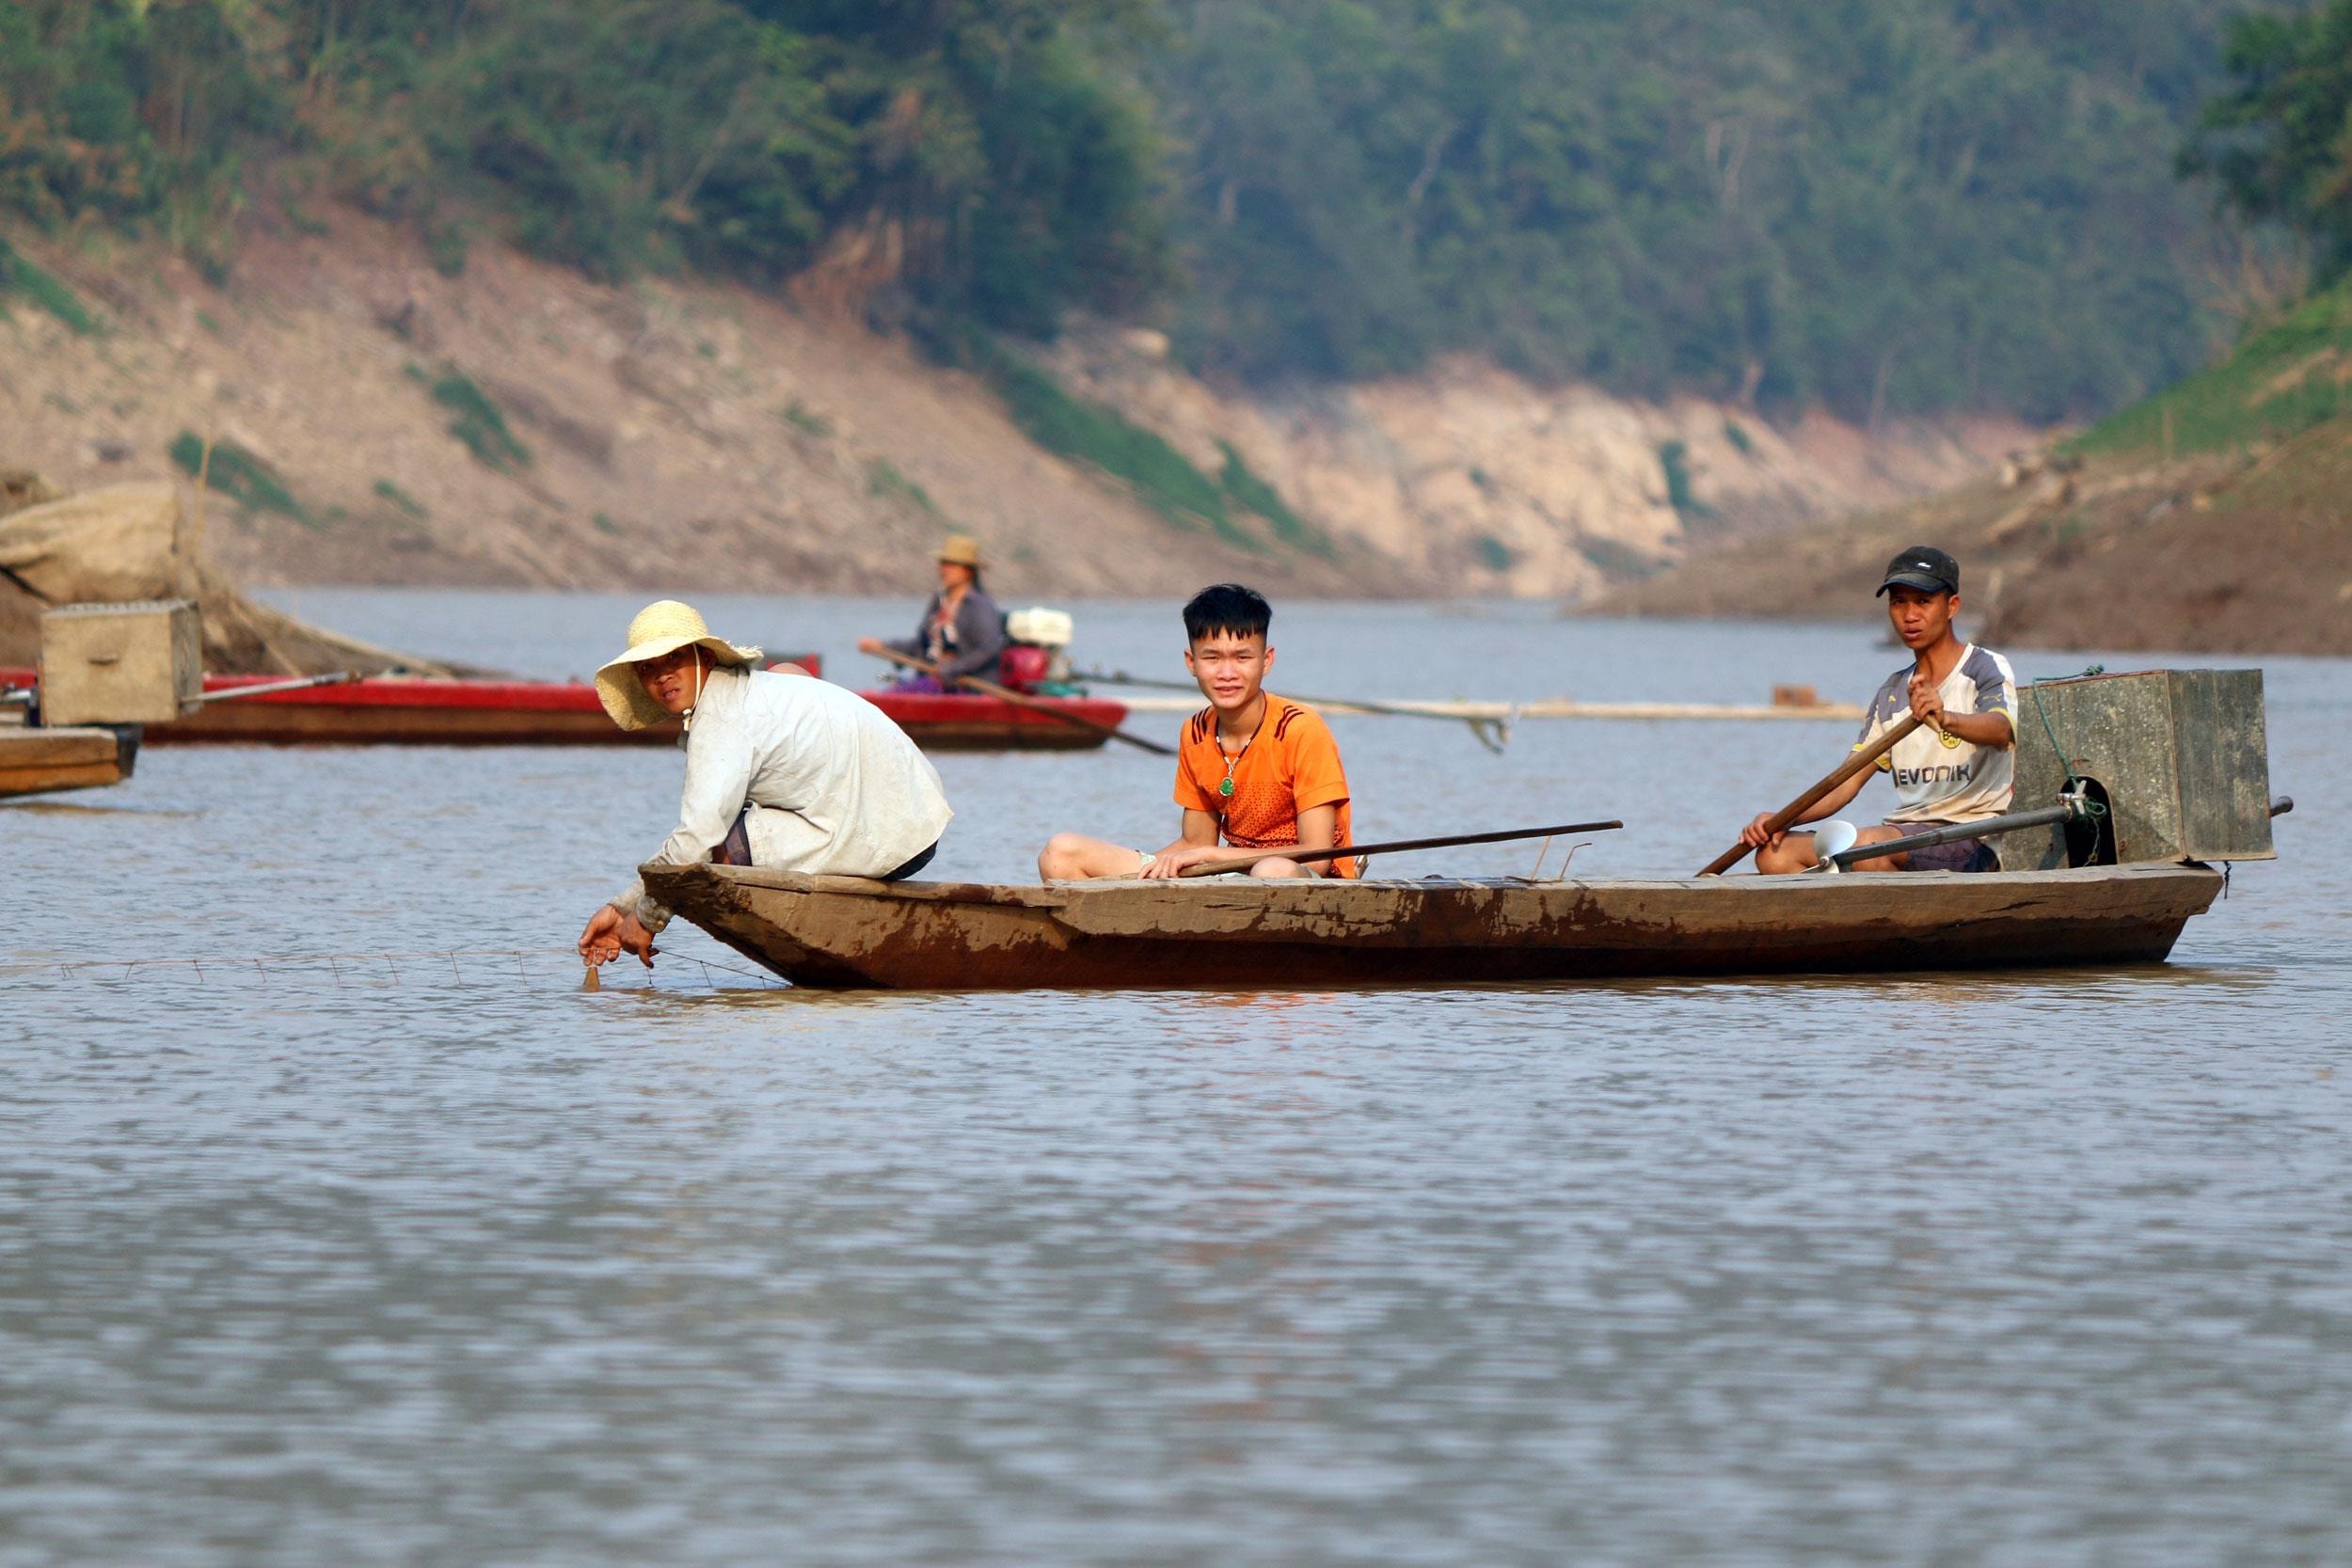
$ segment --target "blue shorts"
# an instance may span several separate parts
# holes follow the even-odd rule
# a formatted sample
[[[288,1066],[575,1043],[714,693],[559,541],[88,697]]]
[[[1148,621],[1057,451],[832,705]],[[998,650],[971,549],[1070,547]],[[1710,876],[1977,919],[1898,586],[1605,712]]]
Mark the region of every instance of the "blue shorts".
[[[1983,838],[1971,837],[1909,851],[1905,870],[1976,873],[1998,871],[1998,856]],[[1906,836],[1953,825],[1946,823],[1888,820],[1883,825]]]

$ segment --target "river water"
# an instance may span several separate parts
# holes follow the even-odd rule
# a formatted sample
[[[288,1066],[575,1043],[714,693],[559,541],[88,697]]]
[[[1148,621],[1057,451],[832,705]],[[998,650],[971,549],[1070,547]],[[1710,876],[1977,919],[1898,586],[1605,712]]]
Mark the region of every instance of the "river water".
[[[1276,995],[829,996],[771,986],[699,933],[677,929],[659,965],[585,995],[564,947],[670,824],[679,761],[673,752],[152,750],[126,787],[0,813],[0,1566],[42,1564],[2310,1564],[2352,1561],[2352,666],[2265,659],[2274,789],[2300,797],[2275,863],[2247,865],[2161,969]],[[1684,872],[1825,769],[1851,738],[1836,723],[1527,722],[1501,758],[1453,724],[1338,718],[1362,838],[1622,815],[1576,862],[1589,875]],[[1754,702],[1782,680],[1859,701],[1898,659],[1868,627],[1564,622],[1534,607],[1306,606],[1279,614],[1277,690]],[[1014,879],[1058,827],[1155,844],[1173,832],[1167,761],[1120,750],[939,759],[958,812],[937,874]],[[293,608],[360,636],[541,674],[584,673],[619,643],[633,598],[306,591]],[[723,635],[825,653],[835,675],[862,675],[853,637],[911,622],[912,604],[728,598],[704,604]],[[1182,640],[1169,604],[1080,606],[1081,655],[1167,674]],[[1392,870],[1527,871],[1533,849],[1512,845]],[[2018,653],[2021,674],[2070,673],[2095,656]]]

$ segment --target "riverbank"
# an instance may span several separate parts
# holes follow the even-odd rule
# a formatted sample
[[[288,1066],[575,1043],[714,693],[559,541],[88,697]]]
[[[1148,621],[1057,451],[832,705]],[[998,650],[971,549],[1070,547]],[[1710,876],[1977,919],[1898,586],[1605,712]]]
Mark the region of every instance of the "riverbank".
[[[1889,427],[1874,437],[1819,415],[1780,429],[1740,409],[1696,400],[1644,404],[1577,386],[1544,388],[1472,360],[1376,383],[1263,392],[1213,387],[1183,372],[1159,334],[1075,322],[1050,349],[1000,344],[949,366],[835,301],[675,278],[607,285],[485,242],[449,277],[407,229],[346,209],[250,214],[233,275],[213,279],[160,248],[89,234],[74,244],[11,231],[21,288],[0,287],[0,467],[36,470],[62,491],[207,471],[202,550],[245,583],[723,588],[774,592],[919,592],[939,536],[967,531],[988,541],[998,592],[1020,595],[1152,594],[1237,577],[1281,594],[1581,596],[1683,556],[1692,541],[1817,518],[1931,492],[1982,471],[2027,433],[2002,419]]]
[[[2352,431],[2331,423],[2256,453],[2206,454],[2167,462],[2133,452],[2087,456],[2074,471],[2027,474],[2013,487],[1991,478],[1922,502],[1731,543],[1582,606],[1591,614],[1807,619],[1876,617],[1873,594],[1887,560],[1908,543],[1934,543],[1963,562],[1964,618],[1986,642],[2031,647],[2338,655],[2352,653],[2352,534],[2341,499],[2352,484]]]
[[[2023,646],[2340,655],[2352,652],[2352,529],[2344,498],[2352,492],[2352,284],[2319,292],[2247,333],[2212,366],[2050,451],[2010,460],[2000,472],[1926,499],[1772,535],[1733,541],[1584,606],[1598,614],[1791,617],[1866,615],[1886,559],[1911,542],[1950,549],[1963,562],[1963,602],[1985,640]]]

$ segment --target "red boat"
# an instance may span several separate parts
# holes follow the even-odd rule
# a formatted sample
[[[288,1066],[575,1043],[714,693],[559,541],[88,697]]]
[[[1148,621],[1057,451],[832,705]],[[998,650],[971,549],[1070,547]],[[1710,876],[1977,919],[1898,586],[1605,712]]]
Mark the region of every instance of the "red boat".
[[[342,684],[278,690],[232,700],[212,702],[183,719],[145,726],[147,746],[190,743],[508,745],[613,745],[674,743],[679,732],[675,722],[629,733],[612,723],[591,684],[382,675]],[[1128,712],[1124,705],[1102,698],[1037,697],[1033,708],[989,696],[861,691],[927,750],[1075,750],[1100,747]],[[207,694],[286,683],[286,676],[206,675]],[[37,675],[31,669],[0,669],[0,685],[31,686]]]

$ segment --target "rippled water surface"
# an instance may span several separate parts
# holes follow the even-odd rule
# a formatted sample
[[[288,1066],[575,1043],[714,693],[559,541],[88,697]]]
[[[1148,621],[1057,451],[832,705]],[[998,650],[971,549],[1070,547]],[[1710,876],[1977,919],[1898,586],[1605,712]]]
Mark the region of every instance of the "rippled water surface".
[[[677,929],[659,967],[585,995],[562,947],[669,827],[680,761],[672,752],[151,750],[124,788],[0,811],[0,1564],[636,1563],[2296,1564],[2352,1561],[2352,665],[2265,660],[2281,860],[2245,867],[2163,967],[2094,972],[1282,995],[824,996],[771,987],[698,933]],[[1498,759],[1456,725],[1339,718],[1364,838],[1621,814],[1632,827],[1579,851],[1587,874],[1683,872],[1827,768],[1851,738],[1839,724],[1529,722]],[[1867,628],[1564,623],[1534,608],[1311,607],[1280,614],[1277,690],[1753,701],[1780,680],[1858,700],[1897,659]],[[936,871],[1009,880],[1057,827],[1157,843],[1173,831],[1165,760],[1119,751],[940,759],[958,814]],[[547,675],[583,673],[619,642],[633,599],[306,591],[295,609],[364,636]],[[719,629],[863,673],[853,637],[912,621],[912,603],[709,600]],[[1166,674],[1179,641],[1168,604],[1084,607],[1081,653]],[[1526,871],[1518,846],[1434,857],[1413,870]],[[2071,672],[2085,655],[2016,655],[2022,674]]]

